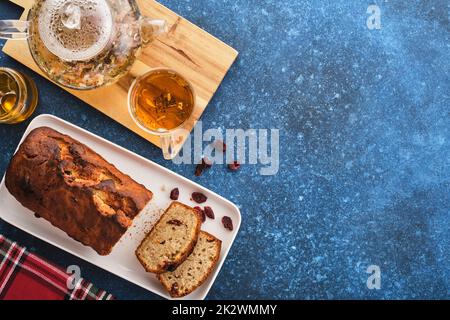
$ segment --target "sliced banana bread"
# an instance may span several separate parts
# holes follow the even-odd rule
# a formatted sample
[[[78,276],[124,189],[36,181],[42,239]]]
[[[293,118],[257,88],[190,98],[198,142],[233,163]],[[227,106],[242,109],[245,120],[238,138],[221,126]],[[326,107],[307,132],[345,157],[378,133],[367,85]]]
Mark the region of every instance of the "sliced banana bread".
[[[198,239],[202,222],[199,213],[194,209],[179,202],[173,202],[161,217],[160,219],[144,239],[136,251],[136,256],[144,267],[146,271],[159,274],[174,269],[184,261],[192,252]]]
[[[161,274],[158,275],[158,279],[170,294],[172,297],[177,298],[188,295],[196,289],[208,278],[220,257],[221,247],[222,242],[207,232],[201,231],[198,241],[191,255],[174,271]]]

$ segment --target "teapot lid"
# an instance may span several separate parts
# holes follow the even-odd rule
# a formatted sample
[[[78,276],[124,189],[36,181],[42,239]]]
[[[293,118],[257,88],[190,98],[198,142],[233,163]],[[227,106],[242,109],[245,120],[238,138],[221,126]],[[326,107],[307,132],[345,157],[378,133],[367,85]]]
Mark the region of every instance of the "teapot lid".
[[[106,0],[44,0],[39,11],[38,18],[38,28],[41,39],[45,47],[52,53],[61,59],[68,61],[83,61],[91,59],[100,53],[108,44],[112,37],[113,27],[113,17],[109,6]]]

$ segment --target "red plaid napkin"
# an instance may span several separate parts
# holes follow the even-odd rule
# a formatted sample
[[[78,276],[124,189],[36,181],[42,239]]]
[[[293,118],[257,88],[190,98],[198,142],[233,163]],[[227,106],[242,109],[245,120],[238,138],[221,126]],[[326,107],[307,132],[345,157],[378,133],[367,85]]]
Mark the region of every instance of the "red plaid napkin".
[[[109,300],[113,299],[112,295],[102,290],[97,289],[90,283],[81,278],[77,282],[74,289],[70,290],[66,284],[72,283],[72,276],[66,273],[60,268],[48,263],[37,256],[27,251],[26,248],[22,247],[0,235],[0,300],[4,299],[9,300]]]

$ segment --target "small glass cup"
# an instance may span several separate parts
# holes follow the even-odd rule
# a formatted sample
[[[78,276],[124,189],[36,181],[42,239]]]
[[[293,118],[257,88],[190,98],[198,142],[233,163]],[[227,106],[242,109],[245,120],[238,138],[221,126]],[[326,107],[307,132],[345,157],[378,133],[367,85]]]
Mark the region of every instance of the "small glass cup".
[[[131,117],[140,128],[149,133],[160,137],[160,143],[164,158],[168,160],[174,159],[178,151],[176,148],[176,133],[186,129],[187,126],[195,121],[194,116],[196,113],[196,100],[195,93],[192,86],[184,77],[174,70],[166,68],[156,68],[136,78],[133,82],[128,92],[128,107]],[[173,111],[171,115],[177,119],[179,123],[175,122],[171,122],[169,128],[159,125],[158,121],[154,121],[156,113],[164,117],[164,108],[178,108],[182,117],[178,117],[178,112],[175,117]],[[178,99],[182,94],[177,93],[183,92],[186,99]],[[139,105],[139,101],[145,101],[145,107]],[[151,118],[145,119],[141,119],[151,113]],[[150,113],[145,114],[145,108],[155,108],[146,110]],[[153,119],[152,126],[149,123],[148,119]],[[159,80],[153,80],[159,76],[161,77]],[[163,77],[167,77],[164,81]],[[147,89],[147,93],[143,92]],[[187,104],[185,100],[189,100]]]
[[[38,92],[35,83],[29,77],[24,74],[9,68],[0,67],[0,124],[13,124],[22,122],[31,116],[35,109],[38,101]]]

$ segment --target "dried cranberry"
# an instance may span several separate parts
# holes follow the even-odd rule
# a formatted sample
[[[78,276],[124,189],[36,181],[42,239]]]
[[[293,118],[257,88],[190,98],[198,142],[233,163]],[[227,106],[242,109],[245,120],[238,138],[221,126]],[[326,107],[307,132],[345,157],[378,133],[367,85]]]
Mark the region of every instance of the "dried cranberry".
[[[199,177],[200,176],[202,175],[203,171],[204,168],[202,164],[198,164],[196,167],[195,172],[195,176]]]
[[[177,226],[181,226],[183,224],[180,220],[174,219],[169,221],[166,223]]]
[[[233,230],[233,223],[231,218],[227,216],[224,216],[222,219],[223,227],[224,225],[225,229],[227,229],[231,231]]]
[[[214,144],[215,149],[220,151],[224,153],[225,152],[226,152],[227,147],[225,143],[221,140],[216,140]]]
[[[204,211],[202,211],[201,214],[202,223],[204,223],[206,220],[206,216]]]
[[[192,200],[196,201],[195,202],[200,204],[205,202],[207,201],[207,197],[202,193],[198,192],[193,192],[192,195]]]
[[[205,157],[203,158],[202,159],[202,164],[204,168],[205,169],[209,169],[211,168],[213,164],[211,160],[209,158]]]
[[[212,167],[212,163],[209,159],[204,157],[203,159],[202,157],[202,163],[197,165],[196,167],[195,174],[197,177],[202,175],[204,170],[207,170],[211,168]]]
[[[170,290],[172,294],[178,294],[179,288],[179,286],[177,282],[176,282],[172,284],[171,289],[172,290]]]
[[[211,207],[207,206],[205,206],[204,209],[205,214],[208,218],[213,219],[215,219],[215,215],[214,212]]]
[[[235,171],[239,170],[241,166],[239,162],[238,161],[234,161],[233,163],[228,165],[228,167],[231,171]]]
[[[180,189],[176,188],[172,190],[170,194],[170,199],[173,200],[178,200],[179,198],[179,190]]]
[[[202,207],[196,206],[194,209],[198,211],[200,214],[202,221],[203,223],[204,221],[205,223],[206,219],[205,211],[200,208]]]

